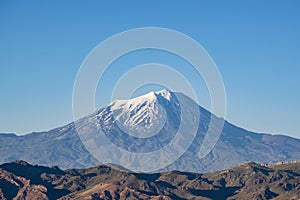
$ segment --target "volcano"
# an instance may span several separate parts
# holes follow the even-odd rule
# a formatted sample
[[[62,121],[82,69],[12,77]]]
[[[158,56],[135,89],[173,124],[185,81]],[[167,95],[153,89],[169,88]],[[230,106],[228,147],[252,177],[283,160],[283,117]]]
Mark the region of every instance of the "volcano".
[[[252,132],[236,126],[206,110],[190,98],[182,93],[166,90],[151,92],[142,96],[127,100],[117,100],[85,117],[62,127],[43,132],[35,132],[20,136],[13,134],[0,134],[0,163],[11,162],[15,160],[25,160],[30,163],[49,166],[54,165],[64,168],[83,168],[105,163],[110,163],[120,165],[127,158],[113,151],[114,146],[125,152],[131,152],[137,154],[146,154],[159,151],[170,146],[174,149],[180,149],[169,154],[170,160],[163,160],[156,163],[154,158],[137,160],[131,157],[132,162],[137,162],[136,166],[142,166],[146,163],[155,166],[160,171],[176,170],[202,173],[226,169],[250,161],[258,163],[274,163],[280,161],[287,161],[300,160],[300,140],[298,139],[278,134],[274,135]],[[213,118],[215,122],[223,122],[220,137],[204,157],[198,156],[208,132],[210,126],[213,132],[215,124],[210,124]],[[109,140],[112,146],[105,146],[101,137]],[[97,157],[97,152],[101,154],[105,153],[106,159],[102,160]],[[112,161],[121,161],[116,163]]]

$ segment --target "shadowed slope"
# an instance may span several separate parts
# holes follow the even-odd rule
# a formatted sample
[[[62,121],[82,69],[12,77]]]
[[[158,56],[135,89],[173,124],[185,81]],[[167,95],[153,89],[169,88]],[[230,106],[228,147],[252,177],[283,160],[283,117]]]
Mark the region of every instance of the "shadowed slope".
[[[202,174],[174,171],[150,174],[129,172],[117,170],[106,165],[102,165],[85,169],[77,169],[61,170],[55,166],[51,168],[40,166],[33,166],[23,161],[17,161],[17,162],[0,165],[0,195],[1,199],[23,198],[26,199],[59,199],[63,200],[78,199],[186,199],[293,199],[300,199],[300,162],[288,163],[279,163],[275,165],[271,165],[257,164],[252,161],[231,169],[206,174]]]

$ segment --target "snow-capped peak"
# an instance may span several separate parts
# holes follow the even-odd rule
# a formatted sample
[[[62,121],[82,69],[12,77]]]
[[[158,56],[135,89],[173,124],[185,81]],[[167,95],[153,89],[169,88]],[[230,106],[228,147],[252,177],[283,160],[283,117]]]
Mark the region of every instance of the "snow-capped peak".
[[[110,105],[112,105],[113,107],[117,107],[115,106],[126,103],[127,104],[137,104],[146,102],[153,103],[157,101],[157,98],[163,97],[165,99],[169,101],[171,101],[172,93],[174,92],[164,89],[159,91],[153,92],[153,91],[148,93],[141,96],[126,100],[117,100],[113,101]]]
[[[157,133],[163,127],[167,117],[167,115],[164,107],[160,104],[162,99],[165,101],[172,101],[172,92],[164,89],[160,91],[154,92],[150,92],[141,96],[132,99],[124,100],[116,100],[109,105],[106,110],[109,112],[108,116],[113,116],[114,120],[119,126],[124,131],[131,133],[133,135],[141,137],[148,137]]]
[[[171,99],[172,93],[171,95],[172,92],[168,90],[164,89],[162,90],[154,93],[156,94],[163,97],[168,100],[170,101]]]
[[[134,100],[140,100],[140,99],[144,100],[153,101],[157,100],[158,95],[159,96],[164,98],[168,100],[171,100],[172,93],[173,92],[166,89],[164,89],[159,91],[153,92],[153,91],[138,97],[131,99],[131,101]]]

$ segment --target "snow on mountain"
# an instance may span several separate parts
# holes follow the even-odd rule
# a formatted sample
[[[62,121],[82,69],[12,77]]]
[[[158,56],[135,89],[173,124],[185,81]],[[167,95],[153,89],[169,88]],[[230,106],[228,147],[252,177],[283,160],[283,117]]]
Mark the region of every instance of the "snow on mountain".
[[[219,170],[232,167],[251,160],[260,163],[270,163],[282,161],[300,160],[300,140],[286,136],[254,133],[235,126],[226,121],[220,137],[217,143],[206,157],[199,159],[198,153],[206,135],[211,119],[217,117],[200,106],[190,98],[181,93],[165,90],[152,92],[136,98],[127,100],[117,100],[90,115],[79,120],[79,123],[71,123],[65,126],[53,129],[49,131],[18,136],[9,137],[5,134],[0,134],[0,163],[18,160],[25,160],[34,164],[57,165],[63,168],[74,168],[91,166],[99,163],[82,143],[83,138],[95,145],[101,145],[101,139],[98,143],[93,140],[89,140],[91,135],[103,135],[115,145],[126,151],[150,153],[165,147],[173,141],[178,132],[188,134],[196,127],[194,122],[198,122],[195,138],[186,136],[178,140],[179,147],[192,138],[191,144],[185,152],[173,163],[167,166],[162,170],[177,170],[203,172]],[[104,146],[101,150],[118,159],[125,159],[119,155],[110,154],[112,150]],[[150,164],[153,160],[147,160]]]
[[[119,100],[115,101],[108,106],[114,116],[115,120],[120,128],[125,132],[136,137],[149,137],[159,132],[163,127],[166,120],[167,116],[165,109],[158,103],[158,98],[164,98],[170,101],[170,96],[171,94],[167,91],[163,92],[165,93],[159,92],[156,93],[152,92],[144,95],[133,99],[127,100]]]

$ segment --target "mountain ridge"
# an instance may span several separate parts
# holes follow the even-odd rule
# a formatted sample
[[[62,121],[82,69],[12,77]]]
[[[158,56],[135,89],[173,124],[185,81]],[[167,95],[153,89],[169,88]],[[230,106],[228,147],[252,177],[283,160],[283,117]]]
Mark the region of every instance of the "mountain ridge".
[[[200,173],[220,170],[232,167],[250,160],[260,163],[272,163],[280,161],[300,160],[300,139],[282,135],[258,134],[238,127],[226,121],[219,139],[213,150],[203,159],[198,159],[198,153],[212,116],[215,116],[197,104],[200,111],[200,119],[196,137],[192,142],[187,151],[172,164],[167,166],[162,170],[167,171],[171,170],[192,171]],[[36,132],[20,136],[0,134],[0,152],[2,152],[0,159],[0,163],[9,162],[22,159],[34,164],[51,165],[57,165],[63,169],[70,168],[77,168],[93,166],[99,164],[99,161],[93,157],[84,145],[78,135],[74,121],[69,124],[43,132]],[[126,143],[127,138],[122,138],[120,145],[128,150],[142,151],[146,152],[156,148],[158,149],[167,144],[173,137],[178,127],[177,123],[180,117],[176,100],[170,103],[169,99],[164,98],[159,101],[158,109],[165,109],[167,114],[163,116],[167,118],[161,121],[167,122],[168,127],[162,127],[166,134],[161,134],[164,143],[157,144],[150,140],[151,145],[140,144],[131,146]],[[113,121],[113,117],[111,109],[113,102],[107,106],[82,119],[88,121],[93,117],[94,121],[105,130],[112,130],[118,134],[122,131]],[[186,104],[196,104],[193,100],[181,93],[175,93],[185,100]],[[129,116],[130,112],[121,112],[125,117]],[[108,116],[111,117],[107,122],[103,119]],[[132,137],[140,132],[132,132]],[[113,134],[109,135],[110,139],[114,140]],[[127,110],[127,106],[118,108]],[[142,113],[148,114],[145,108]],[[120,100],[124,102],[128,102],[131,100]],[[147,136],[147,130],[143,136]],[[171,94],[175,92],[166,91]],[[156,92],[149,95],[156,95]]]
[[[203,174],[187,172],[173,171],[145,174],[119,170],[113,167],[106,165],[99,165],[84,169],[72,169],[62,170],[55,166],[51,167],[33,165],[21,160],[0,165],[0,198],[4,200],[9,199],[25,199],[38,200],[58,199],[62,200],[79,199],[162,199],[168,200],[173,199],[247,199],[298,199],[300,196],[300,161],[284,163],[284,162],[266,166],[263,164],[258,164],[254,162],[248,162],[230,169],[209,173]]]

